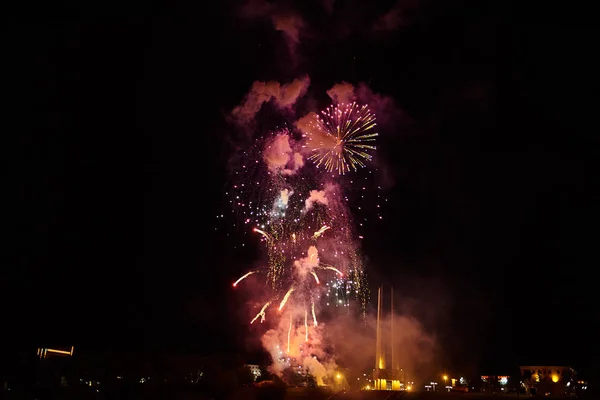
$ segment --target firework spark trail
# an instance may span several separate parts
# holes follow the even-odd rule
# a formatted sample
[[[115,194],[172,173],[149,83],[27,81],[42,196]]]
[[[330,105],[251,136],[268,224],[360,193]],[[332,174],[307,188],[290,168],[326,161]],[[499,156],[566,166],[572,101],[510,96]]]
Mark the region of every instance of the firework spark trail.
[[[313,271],[309,272],[312,274],[315,279],[317,284],[320,284],[317,274]]]
[[[375,115],[371,114],[367,106],[359,106],[354,102],[349,104],[342,103],[336,106],[332,106],[321,112],[321,116],[316,116],[315,133],[306,135],[311,143],[306,146],[311,148],[315,153],[309,157],[319,168],[322,164],[328,173],[336,171],[342,175],[351,170],[355,171],[360,167],[365,167],[363,160],[368,161],[372,158],[368,151],[377,149],[369,142],[374,142],[379,133],[372,132],[376,125]]]
[[[304,318],[305,332],[305,341],[308,342],[308,325],[307,321],[308,313],[306,309],[305,312]]]
[[[315,309],[315,305],[313,300],[311,307],[312,311],[312,314],[314,327],[317,327],[318,325],[316,317]]]
[[[259,317],[261,317],[261,323],[264,322],[265,318],[265,311],[267,307],[271,304],[271,301],[270,301],[263,305],[263,306],[258,314],[251,320],[250,324],[253,324],[256,320]]]
[[[292,316],[290,316],[290,320],[288,332],[287,345],[287,351],[289,354],[290,350],[291,332],[292,328]]]
[[[321,268],[326,269],[337,272],[339,276],[343,276],[345,275],[341,273],[343,272],[341,271],[335,267],[333,267],[329,265],[324,265],[326,266],[320,266]]]
[[[271,236],[266,232],[257,228],[254,228],[253,230],[258,233],[259,233],[264,236],[267,240],[271,241],[273,240]]]
[[[236,287],[239,282],[240,282],[249,276],[258,272],[259,271],[250,271],[241,277],[236,281],[233,283],[233,287]]]
[[[295,289],[294,287],[291,287],[285,295],[279,306],[279,311],[281,311],[287,302],[291,294]]]
[[[330,226],[324,225],[324,226],[319,229],[319,230],[314,233],[313,238],[316,239],[322,235],[325,231],[331,228]]]

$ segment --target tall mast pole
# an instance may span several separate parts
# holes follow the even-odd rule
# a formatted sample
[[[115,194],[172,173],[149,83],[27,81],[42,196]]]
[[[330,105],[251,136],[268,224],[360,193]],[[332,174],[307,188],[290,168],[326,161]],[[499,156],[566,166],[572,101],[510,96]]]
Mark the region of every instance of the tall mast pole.
[[[377,320],[376,327],[376,355],[375,366],[376,370],[381,369],[381,320],[380,322],[381,316],[381,287],[379,287],[378,292]]]
[[[391,369],[392,371],[396,368],[394,361],[394,313],[393,292],[393,286],[391,289],[391,338],[390,342],[391,350]]]

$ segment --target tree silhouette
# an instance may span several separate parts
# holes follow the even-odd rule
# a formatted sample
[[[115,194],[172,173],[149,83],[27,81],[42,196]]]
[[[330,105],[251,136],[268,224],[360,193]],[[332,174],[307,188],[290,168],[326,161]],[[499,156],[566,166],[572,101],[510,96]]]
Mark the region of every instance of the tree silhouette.
[[[272,375],[268,370],[266,367],[261,365],[260,368],[260,376],[257,377],[256,382],[260,382],[265,381],[272,380]]]
[[[245,366],[241,366],[243,367],[238,368],[237,373],[238,375],[237,380],[239,385],[241,386],[248,385],[254,382],[254,376],[251,371],[249,367]]]
[[[300,385],[305,382],[305,378],[300,374],[297,372],[292,368],[287,368],[283,371],[282,375],[282,379],[287,385],[294,386]]]

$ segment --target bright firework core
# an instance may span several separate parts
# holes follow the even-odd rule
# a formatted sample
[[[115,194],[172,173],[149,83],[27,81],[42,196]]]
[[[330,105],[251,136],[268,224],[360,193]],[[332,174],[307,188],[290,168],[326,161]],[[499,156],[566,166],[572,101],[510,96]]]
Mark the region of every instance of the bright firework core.
[[[306,147],[315,153],[308,158],[316,163],[317,167],[323,166],[329,172],[336,172],[342,175],[351,170],[356,171],[358,167],[365,167],[364,161],[370,160],[371,156],[367,151],[377,149],[373,144],[378,134],[372,130],[376,128],[375,116],[371,113],[366,105],[360,106],[353,102],[349,104],[340,104],[336,106],[331,106],[321,113],[321,116],[316,116],[313,127],[307,135],[308,141]]]
[[[253,231],[257,240],[261,240],[266,250],[267,266],[246,273],[233,283],[233,287],[243,286],[249,276],[263,276],[266,285],[260,289],[261,297],[256,301],[254,314],[249,317],[250,323],[267,321],[271,327],[263,336],[262,343],[271,354],[274,363],[272,367],[273,372],[279,373],[293,360],[309,369],[319,382],[326,368],[319,362],[327,358],[323,350],[321,331],[326,324],[319,323],[319,311],[328,306],[350,311],[351,298],[356,300],[364,314],[366,303],[366,288],[362,263],[358,251],[357,239],[343,186],[322,169],[304,166],[305,153],[317,167],[324,166],[325,171],[343,174],[364,166],[371,157],[366,151],[375,149],[375,118],[366,107],[352,103],[330,107],[315,119],[309,133],[303,132],[303,141],[296,141],[297,134],[287,129],[270,133],[260,141],[256,151],[249,151],[243,165],[243,172],[232,193],[232,204],[238,207],[248,231]]]

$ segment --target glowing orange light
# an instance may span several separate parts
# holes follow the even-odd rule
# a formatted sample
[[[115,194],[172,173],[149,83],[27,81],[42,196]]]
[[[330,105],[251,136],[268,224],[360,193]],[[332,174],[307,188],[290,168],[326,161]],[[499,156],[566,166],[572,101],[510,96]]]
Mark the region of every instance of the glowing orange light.
[[[47,352],[61,354],[71,355],[71,352],[69,351],[60,350],[52,349],[47,349]]]
[[[74,346],[72,346],[70,350],[71,351],[55,349],[47,348],[38,348],[37,353],[38,356],[42,359],[47,357],[48,353],[55,354],[60,354],[72,356],[74,351]]]

